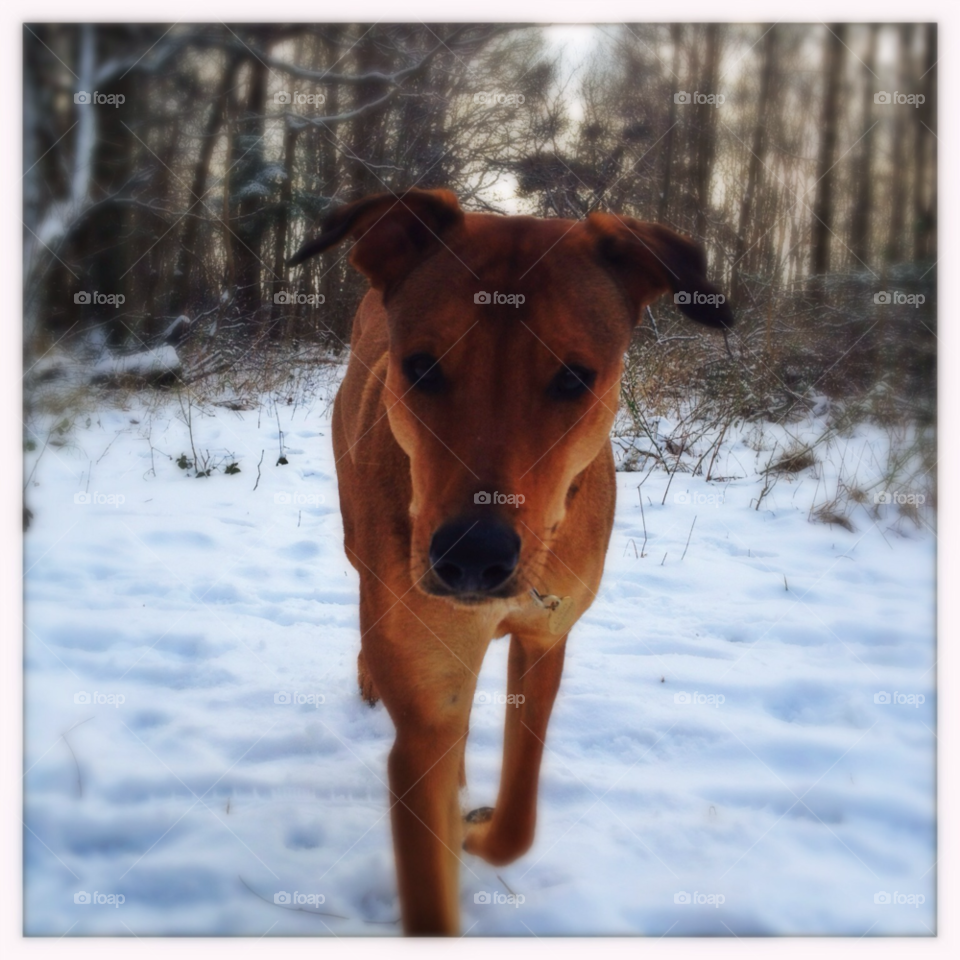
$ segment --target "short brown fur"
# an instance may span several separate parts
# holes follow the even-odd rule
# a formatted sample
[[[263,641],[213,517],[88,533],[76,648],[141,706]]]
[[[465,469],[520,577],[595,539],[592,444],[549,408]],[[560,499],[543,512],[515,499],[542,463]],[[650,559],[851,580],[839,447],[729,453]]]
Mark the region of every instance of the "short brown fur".
[[[347,556],[360,575],[360,689],[367,702],[382,700],[397,730],[388,764],[394,844],[404,930],[410,934],[456,934],[459,926],[458,873],[463,851],[501,866],[524,854],[534,841],[539,770],[552,706],[560,683],[569,626],[591,605],[599,587],[615,509],[614,462],[608,437],[618,403],[622,358],[643,307],[666,292],[718,292],[704,277],[706,259],[695,244],[661,226],[601,213],[581,222],[463,213],[451,192],[413,190],[399,196],[377,195],[339,209],[294,260],[295,264],[347,238],[356,240],[350,260],[372,282],[354,320],[349,367],[334,406],[333,433]],[[457,800],[476,679],[490,640],[510,634],[504,759],[495,810],[465,818]],[[519,561],[508,581],[487,597],[445,594],[430,558],[432,536],[443,524],[461,515],[495,518],[519,536]],[[425,394],[405,375],[404,360],[413,353],[436,357],[445,383],[441,396]],[[553,378],[570,365],[595,373],[590,389],[570,403],[550,395]],[[725,305],[710,310],[693,305],[685,310],[693,320],[724,329],[734,319]],[[569,598],[573,613],[561,629],[536,597]],[[480,290],[525,297],[521,306],[474,302]],[[480,491],[524,496],[520,505],[475,504]]]

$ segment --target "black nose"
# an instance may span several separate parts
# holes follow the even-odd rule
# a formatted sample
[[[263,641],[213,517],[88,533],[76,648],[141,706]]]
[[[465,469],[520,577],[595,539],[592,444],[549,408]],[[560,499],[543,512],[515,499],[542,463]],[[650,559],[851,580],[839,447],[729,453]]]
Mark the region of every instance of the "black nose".
[[[463,518],[447,522],[434,533],[430,547],[430,560],[434,573],[445,586],[458,593],[486,593],[494,590],[508,580],[519,562],[520,539],[511,527],[496,519]]]

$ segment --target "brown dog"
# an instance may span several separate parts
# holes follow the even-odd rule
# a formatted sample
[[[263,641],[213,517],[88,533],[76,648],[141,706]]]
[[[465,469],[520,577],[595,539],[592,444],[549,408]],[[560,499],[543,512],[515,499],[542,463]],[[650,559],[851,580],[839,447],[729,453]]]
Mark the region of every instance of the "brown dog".
[[[669,291],[691,319],[721,329],[733,323],[732,313],[705,276],[706,259],[697,245],[662,226],[597,212],[583,221],[464,213],[449,191],[412,190],[402,195],[375,195],[340,208],[291,262],[296,264],[348,238],[356,240],[350,260],[372,284],[354,319],[349,367],[334,406],[333,433],[347,556],[360,574],[360,688],[369,703],[382,698],[397,731],[389,762],[392,824],[404,929],[411,934],[455,934],[458,930],[458,871],[463,849],[494,864],[507,864],[528,850],[534,838],[539,770],[549,716],[559,686],[568,631],[593,601],[600,583],[615,507],[614,462],[608,437],[618,403],[623,354],[644,306]],[[463,816],[457,800],[476,679],[489,642],[510,633],[508,696],[504,756],[497,806]]]

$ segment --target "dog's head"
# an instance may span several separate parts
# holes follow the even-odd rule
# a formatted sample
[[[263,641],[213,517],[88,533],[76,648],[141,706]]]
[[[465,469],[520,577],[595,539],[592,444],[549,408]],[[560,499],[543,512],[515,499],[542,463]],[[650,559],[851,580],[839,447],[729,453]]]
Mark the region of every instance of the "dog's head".
[[[537,581],[577,486],[575,481],[606,445],[618,403],[623,354],[643,308],[663,294],[673,293],[679,309],[696,322],[724,330],[734,317],[719,290],[706,279],[706,257],[697,245],[665,227],[611,214],[593,214],[583,221],[464,213],[452,192],[412,190],[400,195],[378,194],[340,208],[325,222],[322,233],[293,258],[294,265],[348,237],[356,240],[350,260],[382,295],[388,318],[390,348],[384,395],[391,431],[411,462],[412,576],[422,590],[466,604],[514,596],[533,587],[546,593],[550,585]]]

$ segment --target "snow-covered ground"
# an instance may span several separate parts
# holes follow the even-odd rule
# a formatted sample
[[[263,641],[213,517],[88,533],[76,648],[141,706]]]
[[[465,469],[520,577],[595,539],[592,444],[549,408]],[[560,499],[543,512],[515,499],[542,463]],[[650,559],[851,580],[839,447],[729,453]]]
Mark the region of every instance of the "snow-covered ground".
[[[344,556],[328,418],[333,381],[301,403],[265,401],[259,410],[192,410],[193,445],[211,454],[212,476],[197,479],[175,461],[194,456],[180,405],[131,406],[36,421],[27,499],[36,516],[26,537],[25,927],[28,934],[236,934],[395,935],[398,915],[384,780],[392,727],[382,707],[366,708],[356,693],[357,577]],[[712,472],[722,483],[676,474],[656,470],[636,489],[644,474],[620,472],[617,516],[601,594],[573,632],[544,762],[537,841],[525,858],[500,871],[464,854],[461,925],[470,935],[511,934],[930,934],[935,932],[935,536],[884,507],[878,523],[865,507],[853,517],[855,531],[808,521],[817,486],[811,471],[782,479],[755,510],[762,482],[747,434],[730,434]],[[494,802],[499,774],[507,648],[500,640],[486,657],[471,724],[465,809]],[[874,453],[884,438],[866,428],[848,441]]]

